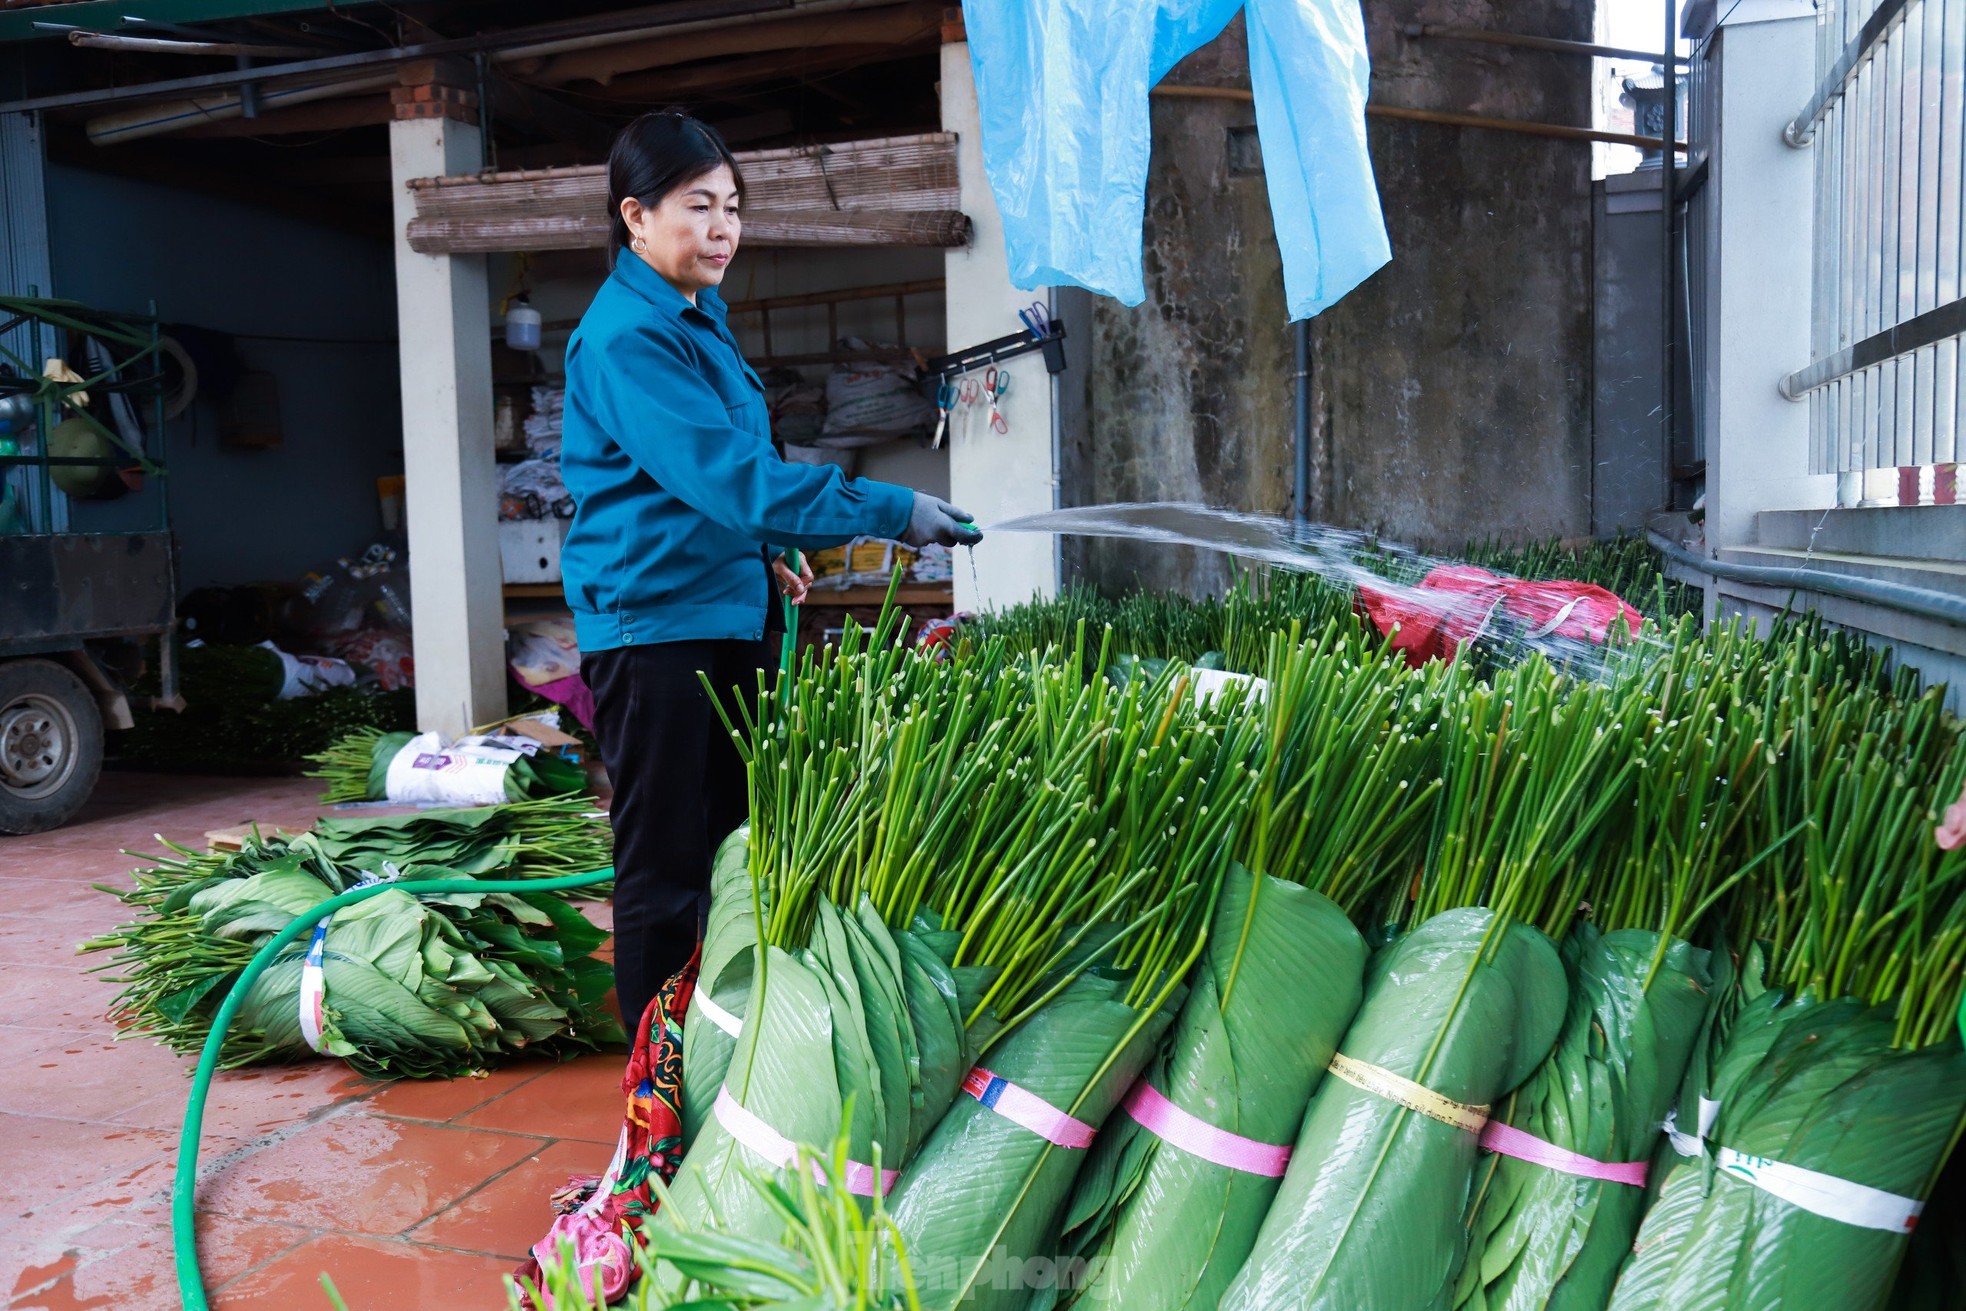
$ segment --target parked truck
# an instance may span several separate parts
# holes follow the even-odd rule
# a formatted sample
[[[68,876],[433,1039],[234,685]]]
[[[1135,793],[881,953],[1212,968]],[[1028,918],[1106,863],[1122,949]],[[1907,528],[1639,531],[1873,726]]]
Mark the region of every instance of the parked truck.
[[[95,787],[105,753],[105,732],[132,726],[131,699],[121,680],[154,660],[158,705],[177,706],[171,636],[176,623],[173,553],[161,489],[150,483],[144,507],[152,522],[138,530],[80,531],[79,499],[116,491],[109,478],[126,485],[161,478],[166,388],[154,317],[109,313],[62,301],[0,297],[0,579],[0,836],[40,832],[62,825],[80,809]]]

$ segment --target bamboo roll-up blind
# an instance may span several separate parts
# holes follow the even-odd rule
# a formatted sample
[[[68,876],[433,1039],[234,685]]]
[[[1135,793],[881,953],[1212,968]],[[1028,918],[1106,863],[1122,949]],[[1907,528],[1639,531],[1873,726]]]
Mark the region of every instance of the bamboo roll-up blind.
[[[745,179],[744,240],[758,245],[960,245],[967,239],[967,221],[960,215],[954,137],[949,133],[738,154]],[[408,229],[411,246],[427,254],[604,247],[607,233],[605,168],[595,166],[485,175],[419,179],[411,183],[418,210]]]

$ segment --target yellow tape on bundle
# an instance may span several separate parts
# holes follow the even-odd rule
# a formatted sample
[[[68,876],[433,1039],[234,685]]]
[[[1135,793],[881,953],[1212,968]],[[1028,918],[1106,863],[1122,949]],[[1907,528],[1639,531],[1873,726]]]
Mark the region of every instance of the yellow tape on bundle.
[[[1353,1086],[1440,1122],[1476,1134],[1481,1132],[1489,1117],[1490,1107],[1456,1102],[1389,1070],[1339,1054],[1334,1055],[1328,1067],[1330,1073]]]

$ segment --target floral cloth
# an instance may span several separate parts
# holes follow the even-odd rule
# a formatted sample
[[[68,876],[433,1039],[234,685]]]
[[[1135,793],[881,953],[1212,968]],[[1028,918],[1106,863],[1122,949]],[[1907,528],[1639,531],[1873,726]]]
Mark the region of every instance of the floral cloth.
[[[576,1176],[551,1198],[559,1216],[515,1275],[522,1290],[538,1289],[538,1297],[522,1292],[522,1304],[540,1311],[553,1311],[552,1295],[544,1288],[544,1266],[558,1263],[562,1250],[571,1245],[583,1285],[596,1297],[612,1303],[625,1295],[636,1266],[628,1242],[659,1205],[650,1179],[672,1180],[681,1162],[682,1024],[696,981],[699,957],[695,956],[664,985],[641,1018],[622,1081],[626,1109],[614,1156],[603,1176]]]

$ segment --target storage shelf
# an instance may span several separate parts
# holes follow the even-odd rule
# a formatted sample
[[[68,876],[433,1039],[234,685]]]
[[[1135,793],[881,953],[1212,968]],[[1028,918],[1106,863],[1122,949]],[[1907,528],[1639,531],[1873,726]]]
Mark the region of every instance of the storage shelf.
[[[888,589],[882,585],[851,586],[843,589],[815,586],[808,593],[806,605],[836,608],[882,604]],[[953,603],[953,585],[948,582],[904,584],[895,592],[898,604],[924,604]],[[508,599],[563,599],[563,585],[557,582],[547,583],[505,583],[502,594]]]
[[[804,608],[845,608],[863,606],[879,606],[885,601],[888,588],[884,585],[855,586],[841,589],[816,585],[808,591]],[[896,590],[896,603],[900,605],[953,605],[953,585],[949,582],[929,583],[903,584]]]

